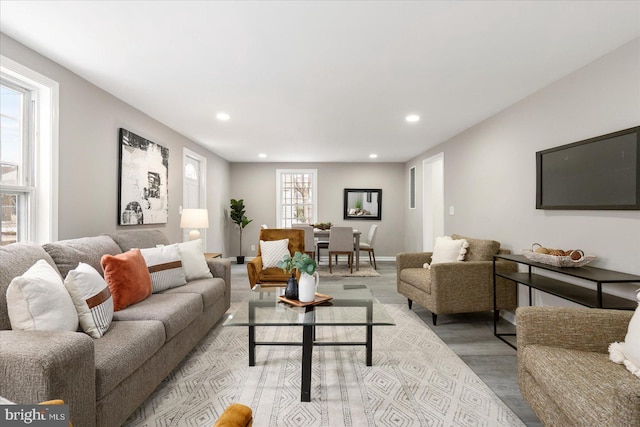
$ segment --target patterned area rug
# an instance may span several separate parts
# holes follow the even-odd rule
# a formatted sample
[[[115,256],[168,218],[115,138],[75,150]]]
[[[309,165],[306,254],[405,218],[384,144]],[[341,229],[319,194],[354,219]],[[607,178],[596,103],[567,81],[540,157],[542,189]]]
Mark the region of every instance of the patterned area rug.
[[[259,346],[256,352],[256,366],[248,367],[247,342],[247,328],[215,326],[184,361],[128,420],[125,426],[211,426],[230,403],[239,402],[252,407],[255,427],[264,426],[394,426],[525,426],[514,413],[404,304],[385,305],[386,310],[396,321],[396,326],[374,327],[373,367],[366,367],[364,347],[315,347],[313,353],[312,402],[300,403],[301,347]],[[364,339],[363,327],[322,327],[317,330],[318,339],[359,341]],[[289,341],[300,338],[300,328],[290,327],[260,328],[256,333],[261,339]]]
[[[336,266],[335,263],[332,267],[332,273],[330,273],[328,264],[322,264],[318,265],[317,270],[321,277],[380,277],[380,274],[372,267],[367,263],[360,262],[360,269],[356,271],[354,264],[353,272],[351,273],[347,263],[343,261]]]

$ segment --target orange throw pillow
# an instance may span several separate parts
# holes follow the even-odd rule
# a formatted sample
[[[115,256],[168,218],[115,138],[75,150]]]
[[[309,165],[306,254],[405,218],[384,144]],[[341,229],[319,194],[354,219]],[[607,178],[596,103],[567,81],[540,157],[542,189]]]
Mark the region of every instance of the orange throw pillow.
[[[139,249],[132,249],[122,254],[114,255],[105,254],[101,259],[101,265],[104,271],[104,277],[112,294],[114,306],[114,311],[118,311],[128,306],[141,301],[148,297],[152,293],[151,278],[145,261]]]

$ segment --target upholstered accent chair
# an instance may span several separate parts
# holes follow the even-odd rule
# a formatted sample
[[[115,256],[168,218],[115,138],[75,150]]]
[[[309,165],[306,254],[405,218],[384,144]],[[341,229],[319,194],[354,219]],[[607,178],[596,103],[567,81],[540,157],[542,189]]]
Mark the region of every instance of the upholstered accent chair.
[[[328,250],[329,254],[329,269],[332,274],[332,256],[336,256],[336,264],[338,255],[347,255],[347,257],[351,273],[353,273],[353,228],[351,227],[342,227],[332,226],[330,230]]]
[[[315,243],[314,230],[312,226],[307,224],[295,224],[291,227],[295,229],[300,229],[304,230],[305,241],[304,244],[305,248],[304,249],[305,253],[309,255],[313,260],[315,257]]]
[[[257,256],[248,263],[247,266],[249,281],[252,288],[257,284],[266,285],[273,285],[280,286],[285,285],[290,275],[284,273],[281,268],[275,267],[263,268],[263,260],[261,252],[260,244],[258,244],[258,249]],[[305,244],[305,234],[303,229],[286,229],[268,228],[260,230],[259,240],[266,241],[274,241],[278,240],[289,239],[288,244],[289,253],[293,256],[297,252],[304,252]]]
[[[624,367],[609,360],[608,348],[611,343],[624,342],[634,311],[577,307],[520,307],[516,310],[519,386],[522,395],[544,426],[599,426],[634,427],[640,425],[640,379]]]
[[[360,246],[360,251],[364,251],[368,252],[370,264],[377,270],[377,264],[376,264],[374,248],[374,244],[377,232],[378,224],[373,224],[370,228],[367,237],[366,241],[360,241],[359,248]],[[355,244],[354,249],[355,251]]]
[[[398,254],[396,259],[397,273],[397,291],[408,299],[408,307],[412,309],[412,301],[416,302],[431,312],[433,324],[436,325],[438,315],[486,311],[493,311],[493,254],[511,252],[500,248],[500,243],[492,240],[484,240],[452,235],[453,239],[467,239],[469,247],[464,261],[448,262],[431,265],[430,269],[422,267],[426,263],[431,263],[433,252],[405,253]],[[517,288],[514,282],[498,277],[496,283],[497,310],[494,315],[499,317],[499,310],[515,310],[517,303],[516,294]],[[517,264],[499,259],[496,263],[496,270],[503,272],[517,272]]]

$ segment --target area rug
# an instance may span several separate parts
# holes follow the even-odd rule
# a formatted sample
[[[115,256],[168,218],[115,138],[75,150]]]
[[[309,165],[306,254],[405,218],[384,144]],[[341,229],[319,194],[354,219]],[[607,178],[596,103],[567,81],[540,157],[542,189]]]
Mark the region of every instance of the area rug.
[[[247,328],[216,326],[126,422],[125,426],[211,426],[230,403],[239,402],[252,407],[255,427],[306,426],[444,426],[525,426],[519,419],[433,331],[403,304],[386,304],[385,309],[396,320],[396,325],[374,327],[373,366],[366,367],[364,347],[315,347],[313,353],[312,388],[311,402],[300,403],[301,347],[259,346],[256,351],[256,366],[248,367],[247,342]],[[317,334],[318,339],[359,341],[364,339],[363,327],[318,327]],[[300,338],[300,327],[272,327],[258,329],[257,334],[261,339],[289,341]]]
[[[342,262],[337,265],[332,265],[332,271],[330,274],[328,264],[321,264],[316,267],[321,277],[380,277],[380,274],[372,267],[367,263],[360,263],[360,270],[356,270],[354,265],[353,272],[350,272],[349,266],[346,262]]]

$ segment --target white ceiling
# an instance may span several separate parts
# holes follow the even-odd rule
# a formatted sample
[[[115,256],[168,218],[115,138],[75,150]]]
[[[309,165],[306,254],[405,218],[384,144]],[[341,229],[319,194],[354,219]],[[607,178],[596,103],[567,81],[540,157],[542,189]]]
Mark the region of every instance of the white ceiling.
[[[154,1],[0,1],[0,6],[0,30],[230,161],[352,161],[403,162],[444,141],[640,35],[640,1],[306,1],[272,2]],[[420,114],[421,122],[408,125],[403,118],[410,113]],[[218,122],[214,116],[221,110],[231,114],[230,122]],[[368,158],[370,152],[379,154],[375,161]],[[267,159],[258,159],[257,153],[267,153]]]

